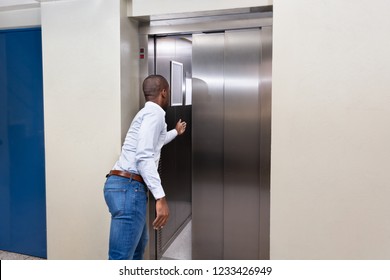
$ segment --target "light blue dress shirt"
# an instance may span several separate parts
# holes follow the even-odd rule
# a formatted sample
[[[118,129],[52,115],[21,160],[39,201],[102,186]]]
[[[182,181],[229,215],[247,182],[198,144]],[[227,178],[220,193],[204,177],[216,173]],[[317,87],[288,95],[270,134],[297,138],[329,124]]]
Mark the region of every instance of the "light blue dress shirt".
[[[178,134],[175,128],[167,132],[167,125],[165,122],[165,111],[157,104],[153,102],[146,102],[144,108],[139,111],[133,120],[126,136],[119,159],[112,169],[126,171],[138,174],[142,176],[148,188],[156,199],[164,197],[165,195],[158,172],[158,165],[162,147],[174,139]]]

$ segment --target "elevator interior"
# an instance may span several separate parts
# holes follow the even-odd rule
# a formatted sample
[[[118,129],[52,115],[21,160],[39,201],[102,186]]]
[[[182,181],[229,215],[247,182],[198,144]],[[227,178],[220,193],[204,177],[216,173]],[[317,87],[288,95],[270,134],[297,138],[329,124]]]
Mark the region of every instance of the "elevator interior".
[[[170,208],[170,221],[163,229],[157,232],[150,230],[149,254],[151,259],[159,259],[188,222],[192,222],[192,259],[269,259],[269,204],[271,100],[272,20],[272,11],[252,9],[247,12],[236,12],[230,15],[201,17],[191,20],[165,20],[140,28],[141,49],[145,49],[147,59],[141,62],[141,78],[151,74],[161,74],[171,83],[171,107],[167,110],[166,119],[169,129],[173,128],[179,118],[187,122],[187,132],[163,148],[159,170]],[[149,221],[154,219],[154,203],[149,203]]]

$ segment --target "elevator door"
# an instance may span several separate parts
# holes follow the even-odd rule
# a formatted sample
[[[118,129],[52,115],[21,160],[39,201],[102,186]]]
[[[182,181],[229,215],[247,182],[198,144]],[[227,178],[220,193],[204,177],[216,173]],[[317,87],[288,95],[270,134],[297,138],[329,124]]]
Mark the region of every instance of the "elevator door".
[[[183,102],[181,104],[177,103],[167,109],[166,114],[166,121],[168,130],[174,129],[177,121],[181,119],[187,122],[187,128],[185,133],[163,147],[159,166],[159,170],[163,187],[168,199],[170,214],[169,221],[163,230],[155,232],[152,226],[149,231],[150,241],[150,256],[154,259],[160,259],[175,238],[187,224],[191,217],[191,114],[192,106]],[[148,40],[151,47],[148,52],[157,55],[150,57],[150,74],[159,74],[165,77],[170,83],[172,88],[171,77],[172,79],[171,62],[181,63],[183,67],[183,78],[191,78],[191,58],[192,52],[191,35],[180,35],[176,36],[171,36],[153,37]],[[149,204],[150,219],[152,222],[155,218],[155,207],[154,203]]]
[[[192,249],[193,259],[269,259],[269,193],[271,86],[271,28],[230,31],[222,33],[193,35],[192,64],[193,85],[192,142],[193,169],[192,196]]]

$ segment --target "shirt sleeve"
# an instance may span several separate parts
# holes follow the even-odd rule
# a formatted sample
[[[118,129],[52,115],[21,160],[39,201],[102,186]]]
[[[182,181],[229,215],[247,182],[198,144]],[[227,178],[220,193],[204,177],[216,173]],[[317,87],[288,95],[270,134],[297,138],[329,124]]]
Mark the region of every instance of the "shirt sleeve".
[[[177,130],[175,129],[171,129],[173,130],[168,131],[166,135],[165,142],[164,140],[164,145],[165,145],[172,141],[178,134]]]
[[[143,178],[147,186],[152,193],[156,200],[165,196],[161,181],[154,158],[160,135],[165,123],[163,116],[161,119],[158,114],[150,113],[144,115],[140,128],[138,136],[138,141],[135,158],[136,162],[136,166],[138,171]]]

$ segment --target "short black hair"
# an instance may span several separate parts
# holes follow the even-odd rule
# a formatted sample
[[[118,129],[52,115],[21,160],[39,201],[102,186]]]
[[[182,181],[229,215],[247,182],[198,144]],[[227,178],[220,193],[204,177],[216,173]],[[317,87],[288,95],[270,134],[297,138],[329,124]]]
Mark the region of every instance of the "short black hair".
[[[168,82],[167,81],[163,76],[159,75],[150,75],[144,80],[143,85],[143,90],[145,98],[152,98],[157,97],[160,92],[164,89],[168,90],[169,86]]]

